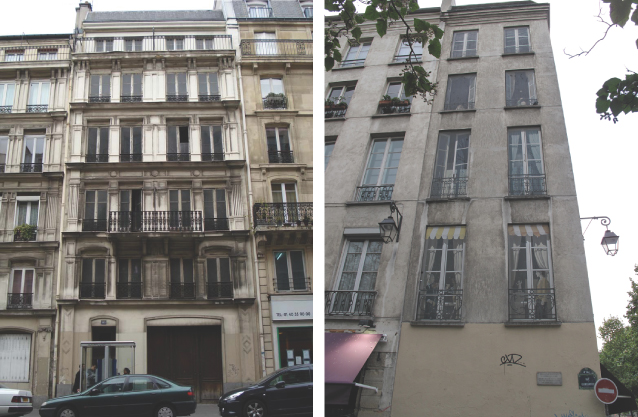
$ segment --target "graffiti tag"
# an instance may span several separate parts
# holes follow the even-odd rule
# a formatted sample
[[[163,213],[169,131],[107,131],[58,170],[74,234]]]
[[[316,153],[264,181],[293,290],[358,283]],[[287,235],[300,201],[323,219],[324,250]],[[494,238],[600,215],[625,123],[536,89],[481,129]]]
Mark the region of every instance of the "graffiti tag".
[[[522,358],[522,356],[518,354],[508,354],[501,356],[501,364],[499,365],[504,365],[508,366],[517,365],[524,367],[526,367],[525,364],[520,362]]]
[[[588,417],[582,413],[581,414],[577,414],[572,410],[570,410],[568,414],[563,413],[562,412],[560,417]],[[559,417],[556,413],[555,416],[555,417]]]

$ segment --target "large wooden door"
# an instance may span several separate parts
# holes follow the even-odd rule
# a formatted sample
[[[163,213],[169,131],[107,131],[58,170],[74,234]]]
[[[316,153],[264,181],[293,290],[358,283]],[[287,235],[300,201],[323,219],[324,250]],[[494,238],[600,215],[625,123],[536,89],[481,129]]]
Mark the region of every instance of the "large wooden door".
[[[198,402],[216,402],[222,394],[222,359],[221,326],[154,327],[148,327],[147,352],[148,373],[167,378],[175,382],[193,387]]]

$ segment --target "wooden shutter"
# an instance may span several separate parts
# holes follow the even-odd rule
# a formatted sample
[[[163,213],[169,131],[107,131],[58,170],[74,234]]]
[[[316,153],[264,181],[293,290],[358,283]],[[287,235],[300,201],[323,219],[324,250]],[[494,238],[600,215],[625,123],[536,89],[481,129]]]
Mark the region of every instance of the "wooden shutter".
[[[31,334],[0,334],[0,380],[8,382],[29,382],[30,354]]]

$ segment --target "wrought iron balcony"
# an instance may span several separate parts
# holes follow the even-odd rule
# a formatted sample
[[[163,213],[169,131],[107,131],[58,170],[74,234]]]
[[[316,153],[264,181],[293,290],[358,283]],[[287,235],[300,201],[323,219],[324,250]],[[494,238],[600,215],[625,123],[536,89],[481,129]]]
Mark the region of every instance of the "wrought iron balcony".
[[[269,225],[278,226],[308,226],[312,225],[313,217],[313,207],[312,203],[255,203],[253,210],[255,226]]]
[[[224,153],[202,153],[201,156],[201,160],[204,161],[224,161]]]
[[[169,298],[174,299],[195,299],[195,283],[191,283],[171,282],[170,285],[170,289]]]
[[[220,101],[221,99],[221,95],[200,95],[202,94],[198,95],[198,100],[201,102],[213,102]]]
[[[346,291],[339,290],[335,291],[325,291],[325,315],[356,316],[372,316],[374,303],[377,293],[376,291]]]
[[[461,320],[461,316],[463,289],[457,290],[433,290],[419,291],[418,298],[417,311],[416,320],[441,320],[456,321]]]
[[[109,159],[109,155],[107,154],[86,154],[85,161],[88,163],[107,163]]]
[[[188,95],[180,94],[167,94],[166,97],[166,101],[169,102],[187,102],[188,100]]]
[[[0,114],[4,113],[7,114],[12,112],[12,106],[0,106]]]
[[[545,175],[521,175],[519,176],[509,176],[509,195],[514,196],[522,196],[547,195]]]
[[[444,110],[446,111],[465,110],[471,110],[475,109],[475,102],[471,102],[465,101],[467,102],[456,102],[454,103],[450,102],[446,102],[444,106]]]
[[[286,279],[287,278],[274,277],[274,287],[277,293],[287,293],[297,291],[311,291],[311,276],[290,276]]]
[[[229,225],[228,218],[204,218],[204,231],[218,231],[229,230]]]
[[[24,163],[20,164],[20,172],[25,173],[41,173],[43,170],[43,164],[41,163]]]
[[[33,293],[8,293],[7,309],[32,309],[32,303]]]
[[[142,282],[116,282],[116,295],[117,299],[142,299]]]
[[[142,162],[143,160],[143,154],[139,153],[137,154],[120,154],[120,162]]]
[[[538,100],[534,98],[530,99],[529,98],[527,99],[518,99],[506,100],[506,106],[509,107],[534,106],[538,106],[539,105]]]
[[[396,105],[398,106],[390,105],[380,105],[378,109],[378,113],[381,114],[410,113],[411,106],[411,102],[410,104],[404,105]]]
[[[233,282],[209,282],[208,284],[207,299],[229,298],[233,298],[234,294],[233,289]]]
[[[365,61],[365,58],[361,59],[359,59],[345,60],[341,61],[340,66],[340,68],[344,68],[353,67],[363,66]]]
[[[44,113],[48,111],[48,105],[27,105],[26,110],[27,113]]]
[[[21,242],[36,241],[37,235],[37,231],[34,230],[33,234],[29,237],[23,236],[18,232],[14,232],[14,242]]]
[[[291,151],[282,151],[268,150],[269,163],[294,163],[293,152]]]
[[[105,297],[106,283],[92,283],[94,282],[86,283],[82,282],[79,284],[80,296],[81,299],[104,299]]]
[[[133,54],[154,51],[168,51],[166,37],[162,35],[154,35],[156,36],[134,37],[116,37],[107,39],[91,37],[78,38],[76,42],[76,53],[100,53],[125,52],[129,54]],[[206,46],[205,50],[232,50],[232,35],[215,35],[206,37]],[[202,39],[193,35],[188,35],[179,39],[181,43],[182,48],[173,50],[199,50],[197,41]]]
[[[299,57],[312,58],[313,52],[313,44],[312,40],[274,40],[252,39],[245,39],[240,42],[242,56],[276,57],[287,56],[295,56]]]
[[[393,189],[393,185],[389,185],[387,186],[365,186],[357,187],[356,192],[355,201],[387,201],[392,200]]]
[[[509,321],[529,321],[552,320],[556,320],[555,288],[546,288],[544,289],[509,289],[508,299],[509,309]]]
[[[417,62],[421,62],[422,59],[421,56],[418,56],[407,54],[403,55],[396,55],[393,62],[396,63],[406,63],[409,61],[413,63]]]
[[[440,198],[442,199],[463,197],[467,196],[467,178],[463,177],[457,178],[453,177],[451,178],[434,178],[432,181],[431,198]]]
[[[179,161],[181,162],[190,161],[190,154],[188,153],[167,153],[166,156],[166,160],[169,161]]]
[[[249,7],[248,10],[248,18],[259,19],[273,18],[273,12],[272,8],[268,7]]]
[[[202,231],[202,211],[112,211],[109,213],[108,226],[109,232],[198,232]]]
[[[143,96],[141,95],[122,95],[120,101],[124,103],[129,102],[142,102],[143,100]]]
[[[287,109],[287,104],[288,104],[286,96],[272,96],[268,97],[262,98],[263,102],[263,109]]]
[[[85,231],[92,232],[107,231],[107,227],[108,223],[107,219],[83,219],[82,222],[82,230]]]
[[[325,111],[325,117],[326,119],[337,118],[344,118],[347,110],[347,106],[341,106],[338,105],[334,106],[329,106],[331,107],[326,106]]]
[[[104,96],[89,96],[89,103],[110,103],[111,99],[111,97],[110,96],[106,96],[102,95]]]
[[[68,60],[70,56],[70,45],[63,45],[17,46],[0,48],[0,62],[40,61],[61,60]]]

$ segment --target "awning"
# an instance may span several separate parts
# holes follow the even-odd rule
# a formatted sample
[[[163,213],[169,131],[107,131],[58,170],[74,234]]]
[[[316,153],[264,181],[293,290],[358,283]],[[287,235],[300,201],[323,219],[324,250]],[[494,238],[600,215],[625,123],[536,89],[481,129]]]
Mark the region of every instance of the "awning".
[[[607,415],[614,414],[618,414],[629,411],[638,410],[635,399],[631,391],[623,384],[601,363],[601,377],[609,379],[613,381],[618,389],[618,396],[628,396],[631,398],[617,398],[615,402],[606,406]]]
[[[354,381],[382,336],[381,334],[326,333],[325,334],[325,404],[348,405],[351,391],[354,386]]]
[[[428,227],[426,230],[426,238],[429,239],[465,239],[466,227],[464,226],[438,226],[436,227]]]
[[[533,235],[537,237],[549,234],[549,227],[546,225],[509,225],[508,228],[508,234],[512,236],[529,236]]]

